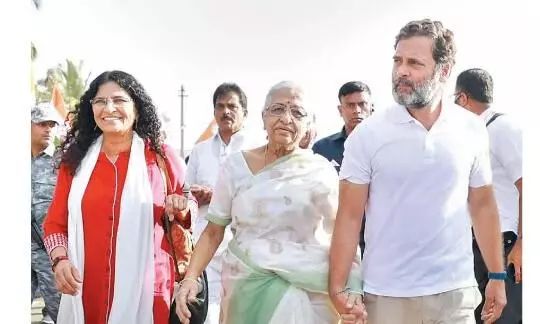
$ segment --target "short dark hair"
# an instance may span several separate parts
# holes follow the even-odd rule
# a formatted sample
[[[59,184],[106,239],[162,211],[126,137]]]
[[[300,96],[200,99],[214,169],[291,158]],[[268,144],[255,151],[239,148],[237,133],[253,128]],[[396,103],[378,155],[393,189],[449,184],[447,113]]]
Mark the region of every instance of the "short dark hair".
[[[339,101],[341,102],[342,97],[349,95],[356,92],[365,92],[370,95],[371,95],[371,91],[368,85],[363,82],[359,81],[351,81],[342,85],[340,89],[339,88],[338,97]]]
[[[243,90],[235,83],[221,83],[216,89],[213,95],[213,106],[215,107],[218,99],[223,96],[231,92],[237,94],[239,98],[240,104],[242,107],[244,114],[247,115],[247,97]]]
[[[449,63],[452,67],[455,63],[456,48],[454,40],[454,35],[452,31],[444,27],[440,21],[433,21],[429,19],[422,19],[424,20],[412,21],[402,27],[395,39],[394,49],[396,49],[399,41],[416,36],[424,36],[434,40],[433,57],[437,65],[438,64],[444,64]]]
[[[464,92],[468,96],[477,101],[483,103],[493,103],[493,81],[491,75],[486,71],[482,69],[478,68],[473,68],[464,71],[459,74],[456,81],[456,92]]]

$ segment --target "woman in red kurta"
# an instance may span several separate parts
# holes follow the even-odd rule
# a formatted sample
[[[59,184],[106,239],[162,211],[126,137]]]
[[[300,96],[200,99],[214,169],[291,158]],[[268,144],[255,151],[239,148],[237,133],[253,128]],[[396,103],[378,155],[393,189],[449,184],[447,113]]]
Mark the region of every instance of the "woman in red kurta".
[[[63,146],[64,151],[54,198],[44,224],[45,244],[54,266],[59,290],[70,296],[79,290],[77,281],[82,277],[82,307],[84,311],[84,324],[109,323],[115,295],[123,293],[114,290],[118,231],[121,217],[127,217],[120,208],[129,209],[122,202],[130,160],[135,158],[132,154],[145,154],[141,159],[146,167],[153,204],[153,272],[154,276],[152,316],[155,324],[168,324],[170,306],[175,278],[170,246],[164,233],[161,218],[165,210],[165,196],[163,178],[156,159],[158,153],[164,158],[174,194],[169,197],[167,205],[167,214],[174,214],[183,228],[190,228],[191,223],[186,200],[182,195],[185,165],[168,146],[160,143],[160,124],[153,104],[140,85],[131,75],[118,71],[104,73],[91,83],[89,90],[83,95],[77,114],[77,119]],[[103,141],[85,188],[80,205],[80,209],[84,242],[84,271],[80,274],[68,258],[68,202],[74,177],[98,140]],[[135,138],[144,143],[144,150],[137,151],[132,149]],[[130,258],[139,258],[137,250]],[[138,221],[129,219],[123,221],[127,223]],[[59,314],[58,324],[63,320]]]

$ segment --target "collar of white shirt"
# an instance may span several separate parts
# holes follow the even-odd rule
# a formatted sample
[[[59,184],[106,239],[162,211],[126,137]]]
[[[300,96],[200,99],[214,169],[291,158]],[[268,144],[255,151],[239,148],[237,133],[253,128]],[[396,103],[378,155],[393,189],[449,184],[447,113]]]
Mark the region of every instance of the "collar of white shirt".
[[[486,122],[497,112],[493,110],[493,108],[489,107],[491,108],[486,109],[481,115],[480,113],[480,117]]]

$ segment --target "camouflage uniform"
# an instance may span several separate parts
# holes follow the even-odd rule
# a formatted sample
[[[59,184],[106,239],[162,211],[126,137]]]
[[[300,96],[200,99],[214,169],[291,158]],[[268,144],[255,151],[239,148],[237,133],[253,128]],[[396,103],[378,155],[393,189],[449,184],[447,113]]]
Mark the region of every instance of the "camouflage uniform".
[[[51,261],[43,245],[43,234],[42,225],[50,204],[52,200],[57,177],[57,170],[55,167],[57,156],[54,152],[54,144],[51,144],[48,148],[41,152],[35,157],[31,156],[31,238],[31,296],[33,301],[36,296],[37,290],[44,299],[45,303],[45,307],[44,311],[56,322],[61,294],[56,290],[54,275],[51,268]],[[47,114],[33,109],[32,112],[32,122],[38,122],[48,117]]]

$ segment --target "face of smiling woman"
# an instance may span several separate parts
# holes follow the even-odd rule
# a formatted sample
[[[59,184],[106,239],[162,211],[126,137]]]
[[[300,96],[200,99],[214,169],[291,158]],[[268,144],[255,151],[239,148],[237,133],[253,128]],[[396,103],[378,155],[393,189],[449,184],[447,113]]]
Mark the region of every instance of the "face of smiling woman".
[[[96,95],[92,101],[92,106],[94,118],[97,125],[105,135],[110,134],[124,134],[133,131],[133,126],[137,117],[137,113],[134,102],[127,92],[115,82],[111,81],[100,86]]]

